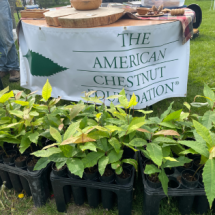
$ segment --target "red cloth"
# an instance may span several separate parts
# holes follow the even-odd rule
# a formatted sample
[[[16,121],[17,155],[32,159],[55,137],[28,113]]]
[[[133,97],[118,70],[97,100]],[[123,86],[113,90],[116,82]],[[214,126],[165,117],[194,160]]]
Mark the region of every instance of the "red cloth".
[[[171,16],[171,14],[169,13],[162,15],[164,16],[152,17],[137,17],[138,19],[149,20],[179,20],[181,22],[183,31],[183,44],[185,44],[193,35],[193,24],[196,20],[195,12],[193,10],[186,8],[185,7],[185,12],[183,16]]]

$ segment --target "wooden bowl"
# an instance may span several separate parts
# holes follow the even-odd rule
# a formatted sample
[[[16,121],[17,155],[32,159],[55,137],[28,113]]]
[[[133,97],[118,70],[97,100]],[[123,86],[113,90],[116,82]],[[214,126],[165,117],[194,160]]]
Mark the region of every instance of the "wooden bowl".
[[[72,6],[77,10],[91,10],[98,9],[102,2],[102,0],[70,0]]]
[[[140,15],[146,15],[149,10],[149,8],[145,8],[139,7],[141,8],[137,8],[137,13]]]

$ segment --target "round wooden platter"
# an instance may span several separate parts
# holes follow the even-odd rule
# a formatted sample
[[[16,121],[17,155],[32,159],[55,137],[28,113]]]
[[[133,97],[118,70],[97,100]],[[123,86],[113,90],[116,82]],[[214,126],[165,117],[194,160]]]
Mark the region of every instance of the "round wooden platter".
[[[105,25],[107,25],[115,22],[123,15],[124,11],[123,9],[107,7],[101,7],[95,10],[81,11],[80,11],[73,8],[63,9],[60,12],[60,9],[57,13],[53,13],[57,11],[51,11],[44,14],[48,25],[52,25],[57,26],[61,25],[64,28],[87,28]]]

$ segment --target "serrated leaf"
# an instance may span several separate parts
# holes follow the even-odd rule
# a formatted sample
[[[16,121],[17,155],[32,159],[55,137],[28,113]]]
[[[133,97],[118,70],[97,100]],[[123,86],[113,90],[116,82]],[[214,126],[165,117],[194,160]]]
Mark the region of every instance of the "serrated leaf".
[[[162,130],[157,132],[153,135],[164,135],[177,136],[181,136],[178,134],[179,133],[173,130]]]
[[[13,91],[9,91],[11,92],[5,94],[0,97],[0,103],[5,103],[9,98],[14,97],[14,95]]]
[[[56,162],[64,162],[65,161],[66,162],[68,158],[64,156],[63,152],[60,153],[54,154],[51,155],[51,157],[50,155],[48,159],[51,161]]]
[[[164,157],[168,157],[169,156],[171,151],[169,146],[165,147],[162,147],[163,158]]]
[[[198,122],[194,120],[193,119],[193,124],[195,128],[197,133],[205,140],[208,147],[209,148],[211,148],[213,145],[211,136],[208,129],[204,126],[202,125]]]
[[[76,146],[69,145],[65,145],[63,146],[59,146],[60,150],[62,151],[64,156],[68,158],[74,157],[78,152],[78,150],[74,147]]]
[[[85,144],[80,146],[80,148],[82,151],[89,150],[97,152],[95,151],[97,151],[96,146],[93,142],[86,142]]]
[[[130,100],[127,108],[130,108],[131,106],[135,106],[139,103],[136,101],[136,97],[134,93],[133,94]]]
[[[107,152],[112,149],[114,148],[108,143],[107,138],[100,138],[102,139],[98,139],[97,142],[97,148],[101,149],[102,151]]]
[[[207,99],[207,101],[211,109],[212,109],[214,104],[215,98],[215,96],[213,90],[211,90],[211,88],[206,84],[204,84],[204,89],[203,90],[204,96],[208,97],[209,98],[211,99]]]
[[[179,118],[182,111],[182,109],[171,113],[164,118],[163,121],[164,122],[172,121],[173,120],[177,120]]]
[[[162,150],[162,148],[158,145],[153,143],[149,143],[151,144],[148,144],[146,149],[150,157],[153,161],[153,162],[159,166],[161,166],[163,157]]]
[[[203,169],[203,175],[202,173],[203,179],[204,187],[206,194],[210,207],[211,209],[215,196],[215,182],[214,184],[215,178],[215,160],[213,159],[208,159]]]
[[[155,166],[156,165],[151,164],[147,164],[144,170],[144,173],[150,175],[155,173],[159,173],[162,171]]]
[[[119,166],[116,170],[115,168],[115,172],[118,176],[119,175],[123,172],[123,169],[121,165],[120,168]]]
[[[168,184],[169,180],[164,170],[165,169],[162,169],[158,176],[159,179],[162,185],[163,190],[166,195],[167,195],[168,191]]]
[[[83,160],[81,160],[77,158],[69,158],[71,159],[67,159],[66,163],[69,170],[69,171],[75,175],[80,176],[78,177],[82,178],[84,170],[84,165],[82,161]]]
[[[127,134],[128,134],[134,131],[135,130],[136,130],[145,124],[145,117],[137,117],[133,118],[129,125],[127,129],[128,130]]]
[[[49,162],[50,164],[50,159],[49,161],[47,157],[44,157],[39,159],[34,167],[34,172],[36,170],[40,170],[44,168],[48,165]]]
[[[39,133],[37,131],[33,133],[28,136],[28,137],[30,140],[32,142],[36,144],[38,143]]]
[[[212,127],[212,123],[215,122],[215,113],[213,111],[209,110],[210,111],[205,112],[202,118],[202,125],[206,127],[207,129],[211,129]]]
[[[204,155],[205,157],[209,157],[209,153],[207,148],[203,145],[202,144],[195,141],[177,141],[181,144],[187,146],[191,148],[201,155]]]
[[[40,150],[33,153],[31,153],[37,157],[48,157],[52,155],[53,154],[59,153],[62,151],[58,148],[55,147],[51,148],[50,148],[46,150]]]
[[[170,105],[166,111],[162,114],[161,115],[161,120],[163,120],[170,112],[172,108],[172,106],[174,102],[170,103]]]
[[[70,120],[71,120],[79,114],[85,107],[85,105],[83,104],[78,104],[74,106],[73,106],[70,112]]]
[[[166,160],[166,162],[162,164],[162,168],[166,168],[169,167],[167,168],[182,166],[186,163],[190,163],[192,160],[184,156],[181,156],[177,158],[173,158],[177,161],[174,161]]]
[[[62,138],[61,135],[58,130],[52,127],[50,127],[50,133],[53,138],[58,142],[56,143],[61,143],[62,142]]]
[[[114,137],[113,137],[110,139],[109,140],[110,145],[112,145],[117,153],[119,153],[120,149],[121,149],[121,145],[119,141]]]
[[[20,149],[19,150],[21,154],[25,152],[25,151],[31,144],[31,142],[28,137],[29,134],[27,134],[23,136],[21,140]]]
[[[78,131],[75,129],[79,127],[79,123],[81,122],[76,122],[74,123],[73,123],[69,126],[64,135],[63,141],[64,140],[65,140],[72,136],[74,136],[74,134]]]
[[[106,156],[104,156],[100,158],[98,162],[98,166],[100,175],[102,176],[104,173],[106,167],[109,161],[109,158]]]
[[[43,87],[42,92],[42,96],[45,101],[47,101],[51,96],[52,88],[48,80],[48,78],[44,86]]]
[[[82,159],[82,161],[84,165],[85,168],[90,167],[92,167],[97,164],[97,161],[106,153],[102,152],[98,151],[99,152],[92,152],[88,153],[86,157]]]
[[[113,149],[108,153],[109,160],[109,164],[119,161],[121,159],[123,152],[123,150],[119,150],[121,151],[118,153]]]
[[[111,131],[109,132],[118,131],[123,131],[123,129],[117,126],[113,125],[107,125],[104,127],[108,129],[109,130]]]
[[[87,117],[85,116],[81,121],[79,127],[80,129],[84,129],[87,125]]]
[[[56,162],[55,165],[58,170],[64,166],[66,162],[66,160],[61,162]]]
[[[141,147],[145,145],[147,145],[147,141],[141,138],[134,138],[133,140],[129,142],[129,145],[136,147]]]
[[[160,136],[158,137],[154,139],[153,138],[153,142],[160,143],[177,143],[175,140],[167,137]]]

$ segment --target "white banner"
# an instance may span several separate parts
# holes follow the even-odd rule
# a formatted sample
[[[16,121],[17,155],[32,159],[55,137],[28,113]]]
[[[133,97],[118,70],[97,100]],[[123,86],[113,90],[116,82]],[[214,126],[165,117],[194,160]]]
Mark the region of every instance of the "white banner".
[[[190,45],[189,41],[184,45],[182,45],[182,31],[180,21],[164,24],[145,26],[109,27],[103,28],[73,29],[51,28],[30,25],[22,22],[22,27],[19,34],[20,50],[21,86],[33,90],[37,90],[40,95],[43,86],[48,78],[53,88],[52,95],[54,97],[60,96],[64,99],[74,101],[79,101],[81,96],[84,96],[82,92],[96,90],[96,96],[107,97],[111,95],[117,94],[124,88],[129,100],[134,92],[138,99],[138,104],[136,108],[143,108],[151,105],[161,100],[172,97],[185,97],[187,92],[187,84],[189,64],[189,57]],[[119,101],[116,99],[112,101],[116,105]],[[105,100],[107,106],[111,101]]]

